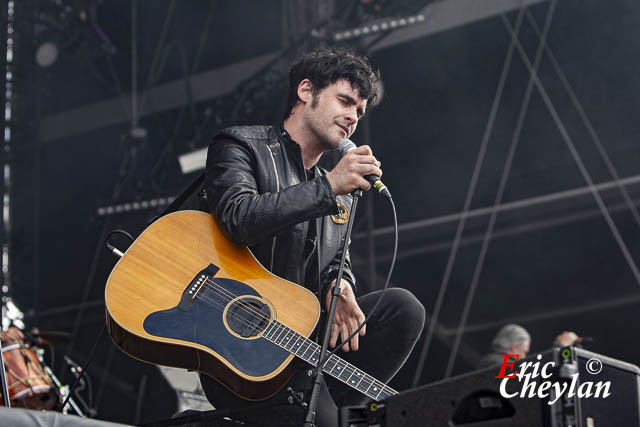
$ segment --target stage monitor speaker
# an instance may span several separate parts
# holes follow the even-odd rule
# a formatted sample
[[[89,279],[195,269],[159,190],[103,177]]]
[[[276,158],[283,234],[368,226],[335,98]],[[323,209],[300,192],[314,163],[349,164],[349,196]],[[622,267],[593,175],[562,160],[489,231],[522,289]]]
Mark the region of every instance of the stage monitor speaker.
[[[640,426],[640,368],[635,365],[582,349],[575,348],[578,363],[580,383],[587,381],[594,383],[610,381],[610,396],[606,398],[598,397],[584,397],[580,399],[580,408],[583,427],[591,425],[601,427]]]
[[[573,358],[577,363],[578,380],[575,386],[575,392],[584,383],[610,382],[609,397],[584,397],[575,400],[575,407],[561,409],[561,398],[552,406],[548,405],[549,398],[519,397],[523,384],[514,379],[507,382],[507,393],[519,395],[507,399],[500,394],[499,366],[491,367],[403,392],[388,399],[384,405],[384,425],[392,427],[449,427],[453,426],[494,427],[538,427],[542,426],[555,427],[588,427],[592,426],[603,427],[640,426],[640,370],[637,366],[581,349],[571,349],[575,353]],[[554,362],[556,368],[561,367],[561,349],[553,349],[540,354],[541,358],[536,354],[523,360],[529,362],[540,362],[540,367],[549,362]],[[559,381],[558,373],[554,372],[551,381]],[[598,366],[598,361],[603,368],[599,373],[593,373]],[[598,360],[594,365],[589,366],[589,360]],[[537,385],[541,385],[542,379],[537,377]],[[595,393],[595,386],[590,390]]]
[[[448,427],[452,426],[495,427],[547,426],[550,411],[548,405],[540,400],[516,397],[507,399],[500,395],[500,379],[495,378],[498,374],[499,366],[495,366],[409,390],[387,399],[385,409],[385,425],[395,427]],[[541,362],[545,363],[553,360],[553,351],[543,352]],[[507,390],[511,393],[519,391],[515,381],[510,381]],[[537,360],[536,355],[524,360],[533,362]]]

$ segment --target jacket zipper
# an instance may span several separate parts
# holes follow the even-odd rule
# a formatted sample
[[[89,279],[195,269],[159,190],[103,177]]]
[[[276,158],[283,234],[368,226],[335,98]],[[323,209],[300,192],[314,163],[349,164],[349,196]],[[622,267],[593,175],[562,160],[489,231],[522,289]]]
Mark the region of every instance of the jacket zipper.
[[[307,231],[308,234],[308,229],[313,225],[316,229],[314,246],[311,252],[304,262],[304,270],[306,274],[306,272],[308,263],[317,250],[320,243],[319,238],[318,228],[317,226],[318,222],[315,220],[309,221],[309,224]],[[304,174],[305,182],[308,181],[306,171],[304,171]],[[306,238],[305,240],[305,246],[306,244]],[[314,176],[316,175],[314,171]],[[318,267],[319,269],[319,265],[318,263]],[[319,259],[318,262],[319,264]]]
[[[271,158],[273,166],[274,173],[276,181],[276,191],[279,191],[280,186],[279,185],[279,179],[278,172],[274,156],[270,146],[268,145],[267,145]],[[271,253],[270,271],[273,271],[273,266],[275,257],[276,237],[275,235],[273,238]]]

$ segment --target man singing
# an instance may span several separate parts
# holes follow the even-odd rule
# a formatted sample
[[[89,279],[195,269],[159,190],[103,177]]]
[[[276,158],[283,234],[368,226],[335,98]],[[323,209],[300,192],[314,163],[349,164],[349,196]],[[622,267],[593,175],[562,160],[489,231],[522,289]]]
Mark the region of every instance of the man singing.
[[[292,65],[289,74],[289,93],[285,118],[281,125],[236,127],[225,129],[215,137],[208,151],[205,188],[211,212],[226,236],[235,243],[249,248],[262,265],[278,276],[304,286],[317,294],[327,309],[336,280],[354,189],[368,190],[371,184],[363,177],[370,174],[381,176],[380,164],[368,146],[361,146],[345,155],[330,172],[315,166],[325,151],[337,148],[341,140],[351,137],[363,115],[380,101],[382,89],[379,73],[374,71],[366,58],[343,48],[321,48],[305,54]],[[425,315],[423,306],[408,290],[393,288],[387,292],[367,325],[338,351],[338,355],[383,382],[389,381],[406,361],[422,330]],[[286,386],[272,398],[262,402],[246,402],[234,396],[215,381],[204,375],[200,377],[207,396],[215,407],[242,410],[243,416],[231,417],[269,425],[301,425],[305,412],[299,405],[288,404]],[[340,295],[331,329],[330,348],[334,347],[356,330],[377,300],[379,291],[356,297],[356,282],[347,253]],[[337,406],[362,404],[367,397],[331,378],[327,378],[327,385],[322,389],[315,424],[321,426],[337,426]],[[300,362],[300,370],[288,384],[304,399],[308,400],[309,377],[305,374],[309,367]]]

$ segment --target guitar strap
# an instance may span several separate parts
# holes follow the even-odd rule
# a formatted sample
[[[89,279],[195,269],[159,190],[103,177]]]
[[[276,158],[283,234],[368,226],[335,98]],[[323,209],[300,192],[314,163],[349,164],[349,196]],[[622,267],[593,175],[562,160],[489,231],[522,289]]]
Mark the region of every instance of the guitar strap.
[[[202,172],[193,182],[174,199],[160,215],[154,218],[151,222],[170,213],[177,211],[182,205],[201,185],[204,181],[205,177],[205,172]]]

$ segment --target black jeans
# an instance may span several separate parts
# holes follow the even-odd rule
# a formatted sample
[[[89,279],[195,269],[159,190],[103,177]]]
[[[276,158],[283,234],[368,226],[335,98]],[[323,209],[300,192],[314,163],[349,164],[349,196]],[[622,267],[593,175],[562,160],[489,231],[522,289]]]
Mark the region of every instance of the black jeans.
[[[359,340],[359,350],[346,352],[339,350],[336,354],[384,383],[388,382],[403,365],[411,352],[421,333],[425,318],[425,311],[422,305],[409,291],[399,288],[392,288],[387,291],[377,309],[367,324],[366,335]],[[231,418],[243,421],[254,425],[269,426],[301,426],[307,412],[300,405],[287,403],[290,393],[286,390],[290,385],[295,391],[304,393],[303,400],[308,402],[310,391],[310,382],[307,372],[311,367],[299,360],[295,364],[299,367],[289,384],[274,396],[264,401],[256,402],[245,401],[234,396],[218,383],[205,375],[201,375],[202,386],[208,398],[217,409],[229,409]],[[364,404],[368,398],[356,390],[325,374],[326,383],[321,392],[316,413],[315,425],[319,427],[334,427],[338,425],[338,407]],[[371,311],[381,291],[377,291],[358,298],[358,303],[366,316]],[[324,324],[324,315],[319,325]]]

